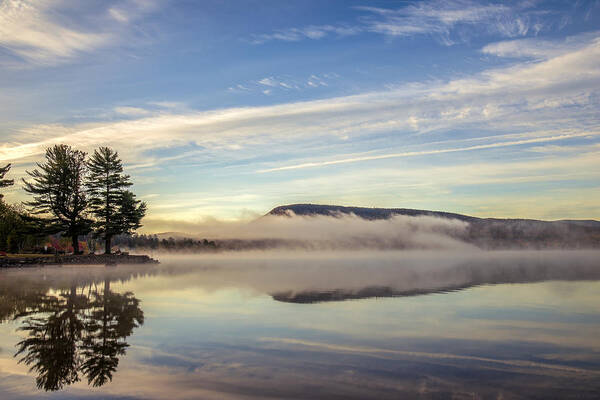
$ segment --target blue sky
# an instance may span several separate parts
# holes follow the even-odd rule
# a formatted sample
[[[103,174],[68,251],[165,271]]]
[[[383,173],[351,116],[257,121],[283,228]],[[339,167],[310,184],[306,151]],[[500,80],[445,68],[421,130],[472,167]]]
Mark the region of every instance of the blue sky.
[[[117,148],[136,184],[135,192],[150,205],[146,228],[160,230],[162,221],[200,221],[207,218],[243,219],[285,203],[304,202],[445,210],[481,216],[545,218],[600,218],[600,1],[525,1],[512,2],[436,1],[141,1],[0,0],[0,161],[13,163],[13,177],[21,177],[42,158],[45,147],[64,142],[89,151],[103,144]],[[5,193],[11,202],[26,199],[18,185]]]

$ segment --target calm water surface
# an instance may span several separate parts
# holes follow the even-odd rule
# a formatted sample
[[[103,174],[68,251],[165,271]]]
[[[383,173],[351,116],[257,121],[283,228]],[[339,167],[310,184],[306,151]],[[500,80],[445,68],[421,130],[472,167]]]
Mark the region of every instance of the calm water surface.
[[[130,399],[323,398],[451,398],[455,399],[600,398],[600,252],[497,252],[476,254],[400,252],[358,253],[266,253],[201,256],[164,256],[160,266],[72,267],[0,271],[0,399],[75,398]]]

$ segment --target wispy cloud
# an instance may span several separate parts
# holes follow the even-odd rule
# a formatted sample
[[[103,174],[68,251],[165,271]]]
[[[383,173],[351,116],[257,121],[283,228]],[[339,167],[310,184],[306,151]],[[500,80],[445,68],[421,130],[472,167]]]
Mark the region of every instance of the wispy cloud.
[[[341,25],[337,26],[331,25],[322,25],[318,26],[312,25],[307,27],[297,28],[293,28],[278,30],[272,33],[254,35],[251,41],[254,44],[261,44],[270,41],[276,40],[283,41],[294,42],[306,39],[320,39],[330,35],[335,35],[339,37],[355,35],[361,32],[363,28],[356,26],[347,26]]]
[[[0,46],[4,47],[18,57],[30,63],[45,65],[52,65],[73,57],[77,54],[94,49],[109,42],[111,38],[110,35],[96,32],[88,32],[80,28],[71,27],[54,19],[52,15],[51,8],[57,5],[59,1],[45,0],[35,1],[13,0],[7,0],[0,3]]]
[[[110,142],[131,149],[132,158],[148,149],[178,146],[195,143],[210,151],[251,148],[265,144],[283,144],[322,137],[353,138],[379,133],[402,134],[422,134],[466,127],[487,126],[493,121],[496,130],[508,130],[516,133],[533,128],[539,137],[547,137],[552,142],[552,136],[544,133],[555,129],[557,122],[565,129],[581,133],[596,131],[599,124],[596,111],[600,72],[597,61],[600,56],[600,41],[592,39],[582,48],[544,61],[516,64],[506,68],[489,70],[471,77],[443,82],[431,82],[408,84],[389,90],[327,99],[258,107],[233,108],[202,112],[192,112],[177,114],[147,109],[149,114],[142,118],[116,122],[88,124],[81,126],[36,126],[14,133],[0,149],[0,160],[12,161],[42,153],[44,147],[59,142],[74,142],[87,146]],[[145,107],[120,109],[127,113],[145,114]],[[21,142],[21,137],[29,137],[26,143]]]
[[[521,17],[515,17],[511,15],[513,10],[506,6],[494,4],[484,4],[461,0],[457,1],[437,1],[421,2],[398,9],[386,9],[370,7],[359,8],[375,15],[362,18],[367,30],[373,32],[394,36],[410,36],[420,34],[435,34],[442,38],[446,44],[453,44],[450,33],[453,28],[458,25],[477,25],[493,23],[493,29],[505,36],[521,36],[527,33],[529,28],[528,23]]]
[[[143,108],[137,107],[121,106],[119,107],[115,107],[114,111],[119,114],[127,116],[142,116],[149,115],[151,112],[148,110]]]
[[[256,172],[263,173],[299,169],[319,167],[342,164],[395,158],[410,157],[439,154],[480,150],[537,143],[545,143],[576,138],[585,137],[600,136],[600,132],[591,132],[587,131],[577,133],[552,136],[537,137],[533,138],[513,141],[504,141],[464,147],[444,148],[432,150],[415,151],[411,152],[394,153],[337,159],[333,160],[304,163],[260,170]]]
[[[330,36],[342,37],[367,32],[376,33],[392,37],[423,35],[432,35],[446,45],[451,45],[464,39],[464,31],[461,37],[454,37],[452,34],[455,29],[476,27],[487,33],[504,37],[515,37],[524,36],[530,33],[536,34],[547,25],[540,13],[532,10],[526,2],[516,5],[485,3],[468,0],[432,0],[412,3],[395,9],[366,6],[359,6],[354,9],[364,12],[353,25],[326,25],[284,29],[272,33],[255,35],[251,43],[260,44],[273,40],[288,41],[299,41],[305,39],[320,39]]]
[[[115,23],[122,26],[142,15],[155,9],[157,3],[153,1],[144,2],[131,0],[118,3],[107,10],[106,16],[96,16],[101,21],[94,24],[84,24],[81,19],[71,18],[65,10],[67,6],[62,0],[6,0],[0,3],[0,46],[7,50],[10,56],[0,59],[3,65],[13,67],[38,66],[52,66],[72,60],[78,56],[118,42],[124,36],[124,32]]]
[[[306,199],[307,194],[331,192],[332,184],[338,195],[347,194],[348,201],[364,187],[384,191],[392,185],[416,185],[431,182],[426,189],[431,193],[432,185],[439,184],[440,196],[452,184],[519,182],[552,180],[593,181],[598,170],[597,144],[600,130],[600,119],[598,115],[600,83],[600,41],[595,37],[581,36],[569,40],[582,42],[572,49],[517,61],[506,67],[486,70],[472,75],[446,81],[424,81],[394,86],[390,89],[334,98],[263,106],[229,108],[205,111],[130,104],[115,111],[126,114],[122,120],[114,121],[114,113],[109,121],[70,125],[37,125],[11,132],[0,147],[0,161],[13,162],[15,175],[41,156],[45,148],[56,143],[75,143],[84,150],[109,143],[121,152],[126,162],[136,173],[181,163],[218,162],[246,175],[258,171],[280,171],[288,177],[311,168],[327,178],[322,185],[312,180],[304,185],[297,181],[283,188],[280,181],[270,188],[255,185],[245,193],[260,193],[259,200],[248,200],[252,204],[276,205],[283,190],[295,194],[294,199]],[[406,174],[395,171],[396,181],[384,174],[382,160],[410,158],[418,163],[429,162],[436,163],[455,154],[454,161],[475,160],[480,152],[495,152],[502,162],[470,166],[445,166],[439,171],[412,169]],[[327,175],[335,165],[359,164],[373,169],[372,173],[350,174],[347,179]],[[588,152],[542,153],[538,150],[546,145],[572,147],[586,142]],[[502,167],[516,160],[524,161],[520,168],[505,171]],[[214,206],[206,205],[188,212],[214,211]],[[533,162],[541,157],[548,161],[534,170]],[[256,174],[256,180],[269,180],[274,175]],[[373,143],[369,151],[352,143]],[[269,85],[255,84],[274,91],[276,76]],[[595,206],[588,201],[581,209],[594,210]],[[160,198],[165,202],[179,202],[181,195],[172,199]],[[383,180],[387,186],[378,189],[375,182]],[[449,177],[458,176],[463,182],[453,182]],[[526,45],[535,48],[536,41],[528,41]],[[417,187],[410,192],[423,196]],[[539,40],[540,46],[547,46],[547,42]],[[240,203],[231,206],[239,209]],[[241,193],[231,193],[232,198]]]
[[[123,0],[109,7],[107,12],[110,17],[121,23],[129,23],[138,19],[145,14],[156,11],[160,7],[161,0]]]
[[[306,89],[312,89],[322,87],[327,87],[331,81],[337,80],[340,76],[334,73],[326,73],[322,74],[312,74],[305,78],[293,78],[286,76],[269,76],[256,80],[234,85],[229,87],[228,91],[233,93],[256,92],[261,92],[267,95],[272,94],[274,90],[289,91],[300,91]]]
[[[500,57],[521,58],[529,58],[541,60],[559,56],[587,46],[590,42],[600,37],[600,33],[596,32],[591,32],[573,37],[569,37],[562,41],[556,40],[555,41],[534,39],[519,39],[492,43],[485,46],[482,50],[483,53]]]

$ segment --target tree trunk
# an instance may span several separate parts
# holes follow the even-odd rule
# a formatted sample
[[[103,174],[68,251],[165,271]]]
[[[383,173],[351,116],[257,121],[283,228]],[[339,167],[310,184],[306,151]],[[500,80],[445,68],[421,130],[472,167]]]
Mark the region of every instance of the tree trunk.
[[[72,238],[72,240],[73,254],[79,254],[79,250],[78,235],[73,235]]]
[[[107,235],[105,239],[105,254],[111,254],[111,239],[112,239],[111,235]]]

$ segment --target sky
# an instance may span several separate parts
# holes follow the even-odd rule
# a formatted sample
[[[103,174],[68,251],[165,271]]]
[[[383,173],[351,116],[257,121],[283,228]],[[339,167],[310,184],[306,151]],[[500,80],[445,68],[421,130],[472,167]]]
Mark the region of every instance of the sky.
[[[102,145],[117,149],[134,183],[134,192],[149,205],[145,228],[150,231],[162,221],[246,220],[285,203],[316,203],[376,207],[399,207],[449,211],[484,217],[516,217],[550,219],[600,219],[600,1],[379,1],[331,0],[263,1],[89,0],[0,0],[0,164],[12,163],[11,177],[18,180],[43,160],[45,148],[61,142],[89,152]],[[4,190],[7,201],[19,202],[28,198],[19,184]]]

